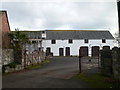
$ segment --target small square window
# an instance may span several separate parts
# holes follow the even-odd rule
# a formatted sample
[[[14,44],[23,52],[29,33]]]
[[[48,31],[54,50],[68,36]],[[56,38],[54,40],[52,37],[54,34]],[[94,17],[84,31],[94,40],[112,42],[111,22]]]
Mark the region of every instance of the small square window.
[[[106,43],[106,39],[102,39],[102,43]]]
[[[38,36],[38,39],[40,39],[40,36]]]
[[[51,40],[51,43],[54,44],[56,43],[56,40]]]
[[[73,43],[73,40],[71,39],[69,39],[69,43]]]
[[[84,43],[88,43],[89,41],[90,40],[86,39],[85,38]]]
[[[32,41],[33,44],[37,43],[35,42],[37,41]]]
[[[45,39],[45,37],[42,37],[42,39]]]
[[[42,33],[45,33],[45,31],[42,31]]]

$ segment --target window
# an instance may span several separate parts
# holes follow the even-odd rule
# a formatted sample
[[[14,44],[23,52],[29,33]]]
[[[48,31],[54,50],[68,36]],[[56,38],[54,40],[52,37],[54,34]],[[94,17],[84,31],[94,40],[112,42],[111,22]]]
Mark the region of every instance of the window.
[[[39,47],[39,51],[43,51],[44,48],[43,47]]]
[[[41,51],[41,48],[39,48],[39,51]]]
[[[73,43],[73,40],[71,39],[69,39],[69,43]]]
[[[38,39],[40,39],[40,36],[38,36]]]
[[[51,43],[54,44],[56,43],[56,40],[51,40]]]
[[[42,39],[45,39],[45,37],[42,37]]]
[[[45,31],[42,31],[42,33],[45,33]]]
[[[106,39],[102,39],[102,43],[106,43]]]
[[[33,44],[37,43],[35,42],[37,41],[32,41]]]
[[[89,42],[87,38],[86,40],[85,38],[84,43],[88,43]]]

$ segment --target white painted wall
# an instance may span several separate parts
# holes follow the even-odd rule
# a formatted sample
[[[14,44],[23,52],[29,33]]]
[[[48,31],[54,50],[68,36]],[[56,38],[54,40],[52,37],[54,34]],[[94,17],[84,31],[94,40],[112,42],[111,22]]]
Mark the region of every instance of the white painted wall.
[[[26,44],[25,47],[26,45],[26,50],[29,50],[29,52],[33,52],[35,50],[40,50],[38,49],[42,47],[42,40],[40,39],[41,40],[38,39],[34,40],[34,39],[32,40],[37,42],[34,44],[33,44],[31,39],[30,42],[31,40],[31,44]]]
[[[59,56],[59,48],[64,48],[64,57],[65,55],[65,49],[66,47],[70,47],[70,55],[76,56],[77,55],[78,57],[79,53],[79,48],[82,46],[88,46],[89,48],[89,56],[91,56],[91,47],[94,46],[99,46],[101,50],[103,46],[110,46],[110,48],[113,48],[114,46],[114,40],[106,40],[106,43],[102,43],[102,40],[96,40],[98,39],[94,40],[89,40],[89,43],[84,43],[84,40],[80,39],[82,40],[73,40],[73,43],[71,44],[68,43],[68,40],[56,40],[56,44],[51,44],[51,40],[43,40],[42,43],[42,47],[44,47],[44,51],[46,51],[46,48],[49,47],[51,48],[51,53],[52,51],[54,56]]]

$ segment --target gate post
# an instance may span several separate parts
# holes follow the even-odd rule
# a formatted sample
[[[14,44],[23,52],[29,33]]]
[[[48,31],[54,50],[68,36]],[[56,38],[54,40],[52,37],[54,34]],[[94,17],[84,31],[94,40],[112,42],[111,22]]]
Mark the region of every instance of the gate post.
[[[83,57],[79,55],[79,73],[81,73],[82,72],[81,67],[81,57]]]
[[[112,53],[109,46],[104,46],[103,49],[100,54],[101,54],[101,58],[100,56],[101,60],[101,73],[105,75],[111,76],[112,74]]]

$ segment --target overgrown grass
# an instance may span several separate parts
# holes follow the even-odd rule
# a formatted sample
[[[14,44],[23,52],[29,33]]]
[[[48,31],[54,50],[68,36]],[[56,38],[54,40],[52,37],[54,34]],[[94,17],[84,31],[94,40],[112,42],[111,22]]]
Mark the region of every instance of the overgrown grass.
[[[81,73],[76,76],[76,77],[81,80],[87,83],[88,85],[88,87],[93,88],[112,88],[113,86],[114,81],[111,81],[114,79],[111,79],[108,77],[103,76],[100,74],[99,73],[91,75],[88,75],[84,73]]]
[[[47,63],[51,62],[50,61],[46,59],[46,60],[43,61],[43,64]]]

